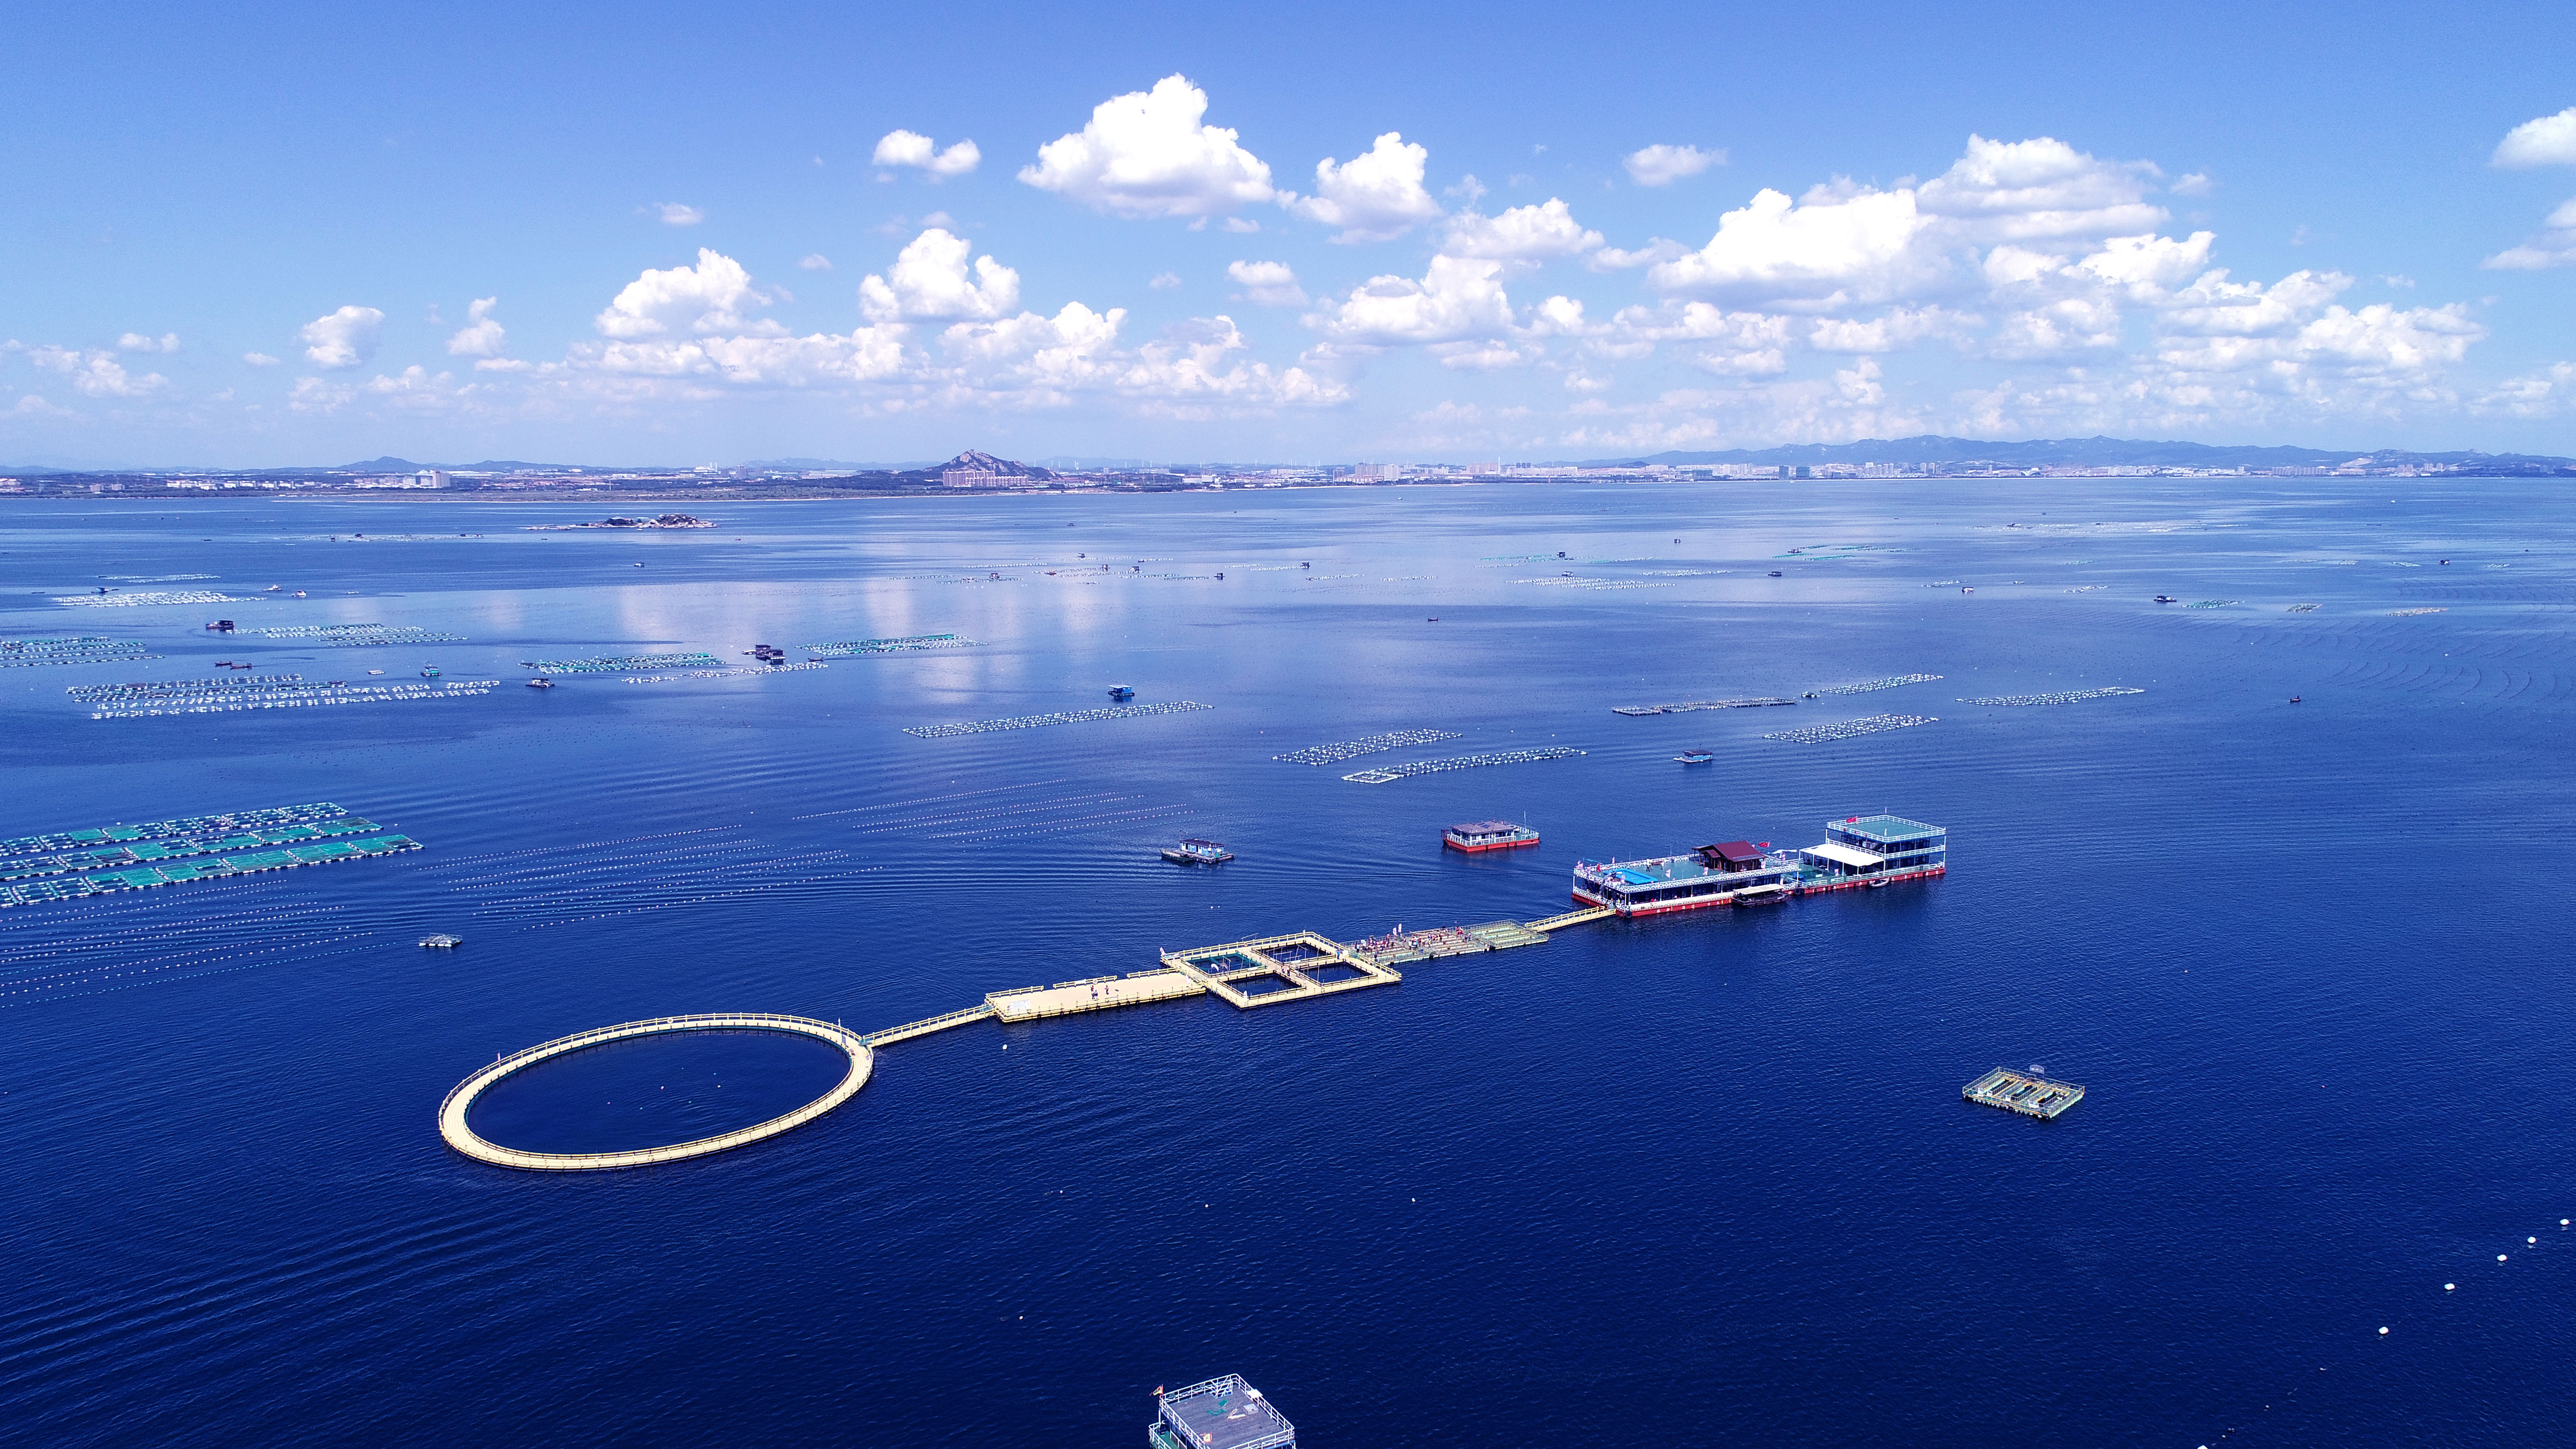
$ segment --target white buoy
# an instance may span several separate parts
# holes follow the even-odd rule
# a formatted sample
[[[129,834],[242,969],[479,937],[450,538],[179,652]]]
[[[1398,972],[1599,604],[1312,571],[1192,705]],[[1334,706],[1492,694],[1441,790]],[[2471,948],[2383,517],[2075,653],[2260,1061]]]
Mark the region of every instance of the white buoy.
[[[2501,1263],[2507,1261],[2507,1255],[2497,1255],[2497,1261]]]
[[[2387,1335],[2390,1331],[2388,1327],[2382,1326],[2378,1331],[2381,1336]]]
[[[2536,1236],[2526,1238],[2527,1245],[2536,1245]]]
[[[2446,1292],[2451,1291],[2455,1291],[2456,1285],[2452,1283],[2445,1282],[2444,1287]]]

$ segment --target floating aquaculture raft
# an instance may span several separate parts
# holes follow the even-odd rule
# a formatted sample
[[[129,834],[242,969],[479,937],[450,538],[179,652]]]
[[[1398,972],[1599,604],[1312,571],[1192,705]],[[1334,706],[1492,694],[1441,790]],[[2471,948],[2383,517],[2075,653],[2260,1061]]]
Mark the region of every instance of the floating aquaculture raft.
[[[1847,695],[1873,691],[1910,684],[1936,681],[1943,677],[1936,674],[1910,674],[1871,680],[1852,684],[1817,688],[1809,693],[1821,696]]]
[[[156,605],[247,602],[219,592],[201,590],[121,593],[56,596],[53,602],[70,606],[103,607],[130,607]]]
[[[856,657],[938,649],[973,647],[979,642],[950,633],[918,636],[809,644],[798,646],[814,654],[827,658]]]
[[[2034,1074],[1998,1067],[1968,1084],[1963,1090],[1963,1099],[2043,1119],[2053,1119],[2082,1099],[2086,1092],[2083,1086],[2046,1079]]]
[[[1762,738],[1779,741],[1798,743],[1818,743],[1937,722],[1937,717],[1885,714],[1838,723],[1767,734]]]
[[[1425,744],[1462,737],[1459,732],[1434,728],[1424,728],[1383,733],[1354,740],[1321,745],[1274,756],[1276,761],[1316,766],[1331,764],[1362,755],[1410,745]]]
[[[0,907],[75,898],[403,852],[419,848],[419,843],[325,803],[78,831],[0,841]]]
[[[903,732],[924,739],[929,739],[1111,719],[1211,709],[1210,705],[1187,701],[1113,707],[993,720],[950,723],[906,728]]]
[[[174,681],[166,685],[126,685],[106,687],[91,697],[93,719],[112,719],[459,698],[486,695],[500,682],[495,679],[460,680],[384,685],[353,685],[339,681],[305,684],[290,675],[251,680]]]
[[[2126,687],[2101,687],[2091,689],[2041,694],[2015,695],[1971,698],[1962,698],[1959,702],[1982,706],[2009,707],[2063,705],[2099,698],[2144,693],[2142,689]]]
[[[1347,782],[1381,784],[1419,775],[1481,767],[1567,758],[1585,755],[1585,751],[1568,747],[1547,747],[1470,755],[1418,761],[1392,766],[1371,768],[1341,777]]]
[[[1692,701],[1636,706],[1612,707],[1612,713],[1636,717],[1720,709],[1795,705],[1794,699],[1770,697],[1749,697],[1736,699]]]
[[[608,673],[676,668],[716,667],[720,662],[714,656],[701,652],[597,657],[580,659],[521,661],[523,666],[547,674]]]
[[[464,636],[437,632],[418,627],[377,624],[261,628],[256,632],[268,639],[310,642],[327,647],[353,647],[442,642],[465,642]]]
[[[145,643],[138,640],[119,640],[98,636],[66,637],[0,640],[0,667],[21,667],[151,660],[161,657],[145,652]]]

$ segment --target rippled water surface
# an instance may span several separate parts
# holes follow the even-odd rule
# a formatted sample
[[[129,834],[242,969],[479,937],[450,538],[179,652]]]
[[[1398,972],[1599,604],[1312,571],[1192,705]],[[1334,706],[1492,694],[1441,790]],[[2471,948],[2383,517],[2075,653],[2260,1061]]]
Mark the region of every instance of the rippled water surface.
[[[2576,1009],[2567,980],[2574,508],[2547,482],[2025,480],[1927,485],[1539,486],[712,506],[705,532],[525,532],[614,508],[415,500],[0,505],[0,635],[144,638],[154,663],[0,670],[0,836],[329,799],[424,842],[403,855],[0,912],[0,1150],[13,1189],[0,1327],[0,1443],[50,1444],[1135,1443],[1157,1386],[1238,1370],[1276,1399],[1309,1444],[2520,1445],[2557,1442],[2569,1421]],[[1569,928],[1537,948],[1408,965],[1402,985],[1240,1012],[1209,998],[934,1035],[883,1048],[868,1087],[830,1117],[748,1150],[631,1173],[533,1177],[461,1160],[435,1134],[439,1098],[492,1055],[607,1022],[692,1011],[781,1011],[885,1028],[1023,987],[1147,969],[1159,951],[1310,927],[1339,938],[1562,911],[1572,863],[1739,838],[1809,845],[1827,818],[1886,809],[1950,827],[1948,879],[1745,912]],[[761,1117],[838,1059],[774,1049],[742,1108],[722,1039],[586,1053],[491,1101],[531,1146]],[[210,675],[219,658],[326,679],[499,678],[487,696],[93,721],[67,685]],[[579,675],[530,691],[518,661],[810,644],[953,631],[976,645],[758,677]],[[1095,708],[1111,684],[1212,709],[923,741],[905,726]],[[1978,1072],[2038,1062],[2091,1094],[2050,1124],[1961,1103]],[[201,629],[217,613],[251,628],[387,622],[468,640],[338,651]],[[92,609],[49,602],[117,579],[199,574],[247,603]],[[1915,672],[1940,680],[1769,708],[1623,718],[1611,706],[1804,691]],[[1553,744],[1583,757],[1354,785],[1362,765]],[[1540,847],[1467,859],[1437,848],[1442,824],[1498,815],[1534,822]],[[1318,769],[1274,754],[1427,726],[1460,737]],[[1761,735],[1892,711],[1936,723],[1818,745]],[[1235,863],[1184,871],[1154,853],[1182,834],[1226,841]],[[2145,692],[2032,708],[1960,701],[2117,686]],[[621,1091],[686,1100],[620,1115]]]

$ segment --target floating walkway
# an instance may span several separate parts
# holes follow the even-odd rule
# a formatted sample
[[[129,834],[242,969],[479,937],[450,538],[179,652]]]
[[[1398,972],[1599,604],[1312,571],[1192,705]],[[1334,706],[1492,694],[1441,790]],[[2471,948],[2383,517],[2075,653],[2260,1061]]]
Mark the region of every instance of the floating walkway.
[[[1114,974],[1054,985],[991,993],[981,1011],[1007,1024],[1203,994],[1205,987],[1192,978],[1167,966],[1121,975]]]
[[[906,728],[902,732],[924,739],[947,738],[975,734],[1103,720],[1213,709],[1210,705],[1189,701],[1121,706],[992,720],[950,723]]]
[[[1401,982],[1401,974],[1320,934],[1307,931],[1161,955],[1164,965],[1208,992],[1241,1009]]]
[[[1435,743],[1443,740],[1463,737],[1460,732],[1434,728],[1423,728],[1377,734],[1354,740],[1321,745],[1273,756],[1274,761],[1317,766],[1335,763],[1362,755],[1410,745]]]
[[[1545,747],[1417,761],[1395,766],[1371,768],[1343,776],[1345,782],[1381,784],[1426,774],[1472,768],[1577,757],[1587,753],[1583,750],[1567,747]]]
[[[634,1167],[706,1155],[776,1136],[830,1112],[859,1090],[872,1073],[874,1051],[860,1036],[836,1024],[798,1016],[750,1013],[668,1016],[598,1028],[549,1041],[497,1059],[460,1082],[441,1103],[438,1119],[442,1139],[462,1154],[499,1166],[542,1171],[575,1171]],[[803,1035],[830,1043],[846,1053],[850,1066],[842,1079],[824,1095],[788,1113],[750,1127],[670,1146],[621,1152],[581,1154],[537,1153],[502,1147],[476,1135],[466,1121],[471,1105],[483,1092],[506,1077],[545,1060],[614,1041],[658,1034],[716,1030],[769,1030]]]
[[[2080,1101],[2086,1093],[2083,1086],[2050,1080],[2038,1075],[2036,1067],[2029,1073],[1999,1067],[1971,1082],[1962,1091],[1965,1100],[2042,1119],[2054,1119]]]

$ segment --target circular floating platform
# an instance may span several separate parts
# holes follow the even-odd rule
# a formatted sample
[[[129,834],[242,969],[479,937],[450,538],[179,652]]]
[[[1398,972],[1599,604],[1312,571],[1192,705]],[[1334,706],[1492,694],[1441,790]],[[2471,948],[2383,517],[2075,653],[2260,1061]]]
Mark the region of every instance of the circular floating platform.
[[[444,1099],[438,1117],[441,1137],[458,1152],[497,1166],[549,1171],[600,1170],[648,1165],[710,1154],[776,1136],[826,1114],[855,1094],[871,1076],[874,1053],[858,1034],[831,1022],[789,1015],[744,1013],[667,1016],[598,1028],[549,1041],[497,1059],[460,1082]],[[540,1153],[502,1147],[478,1136],[466,1123],[472,1102],[495,1083],[538,1062],[613,1041],[650,1035],[712,1030],[765,1030],[804,1035],[830,1043],[847,1054],[850,1069],[826,1094],[788,1113],[754,1125],[705,1138],[654,1148],[587,1154]]]

